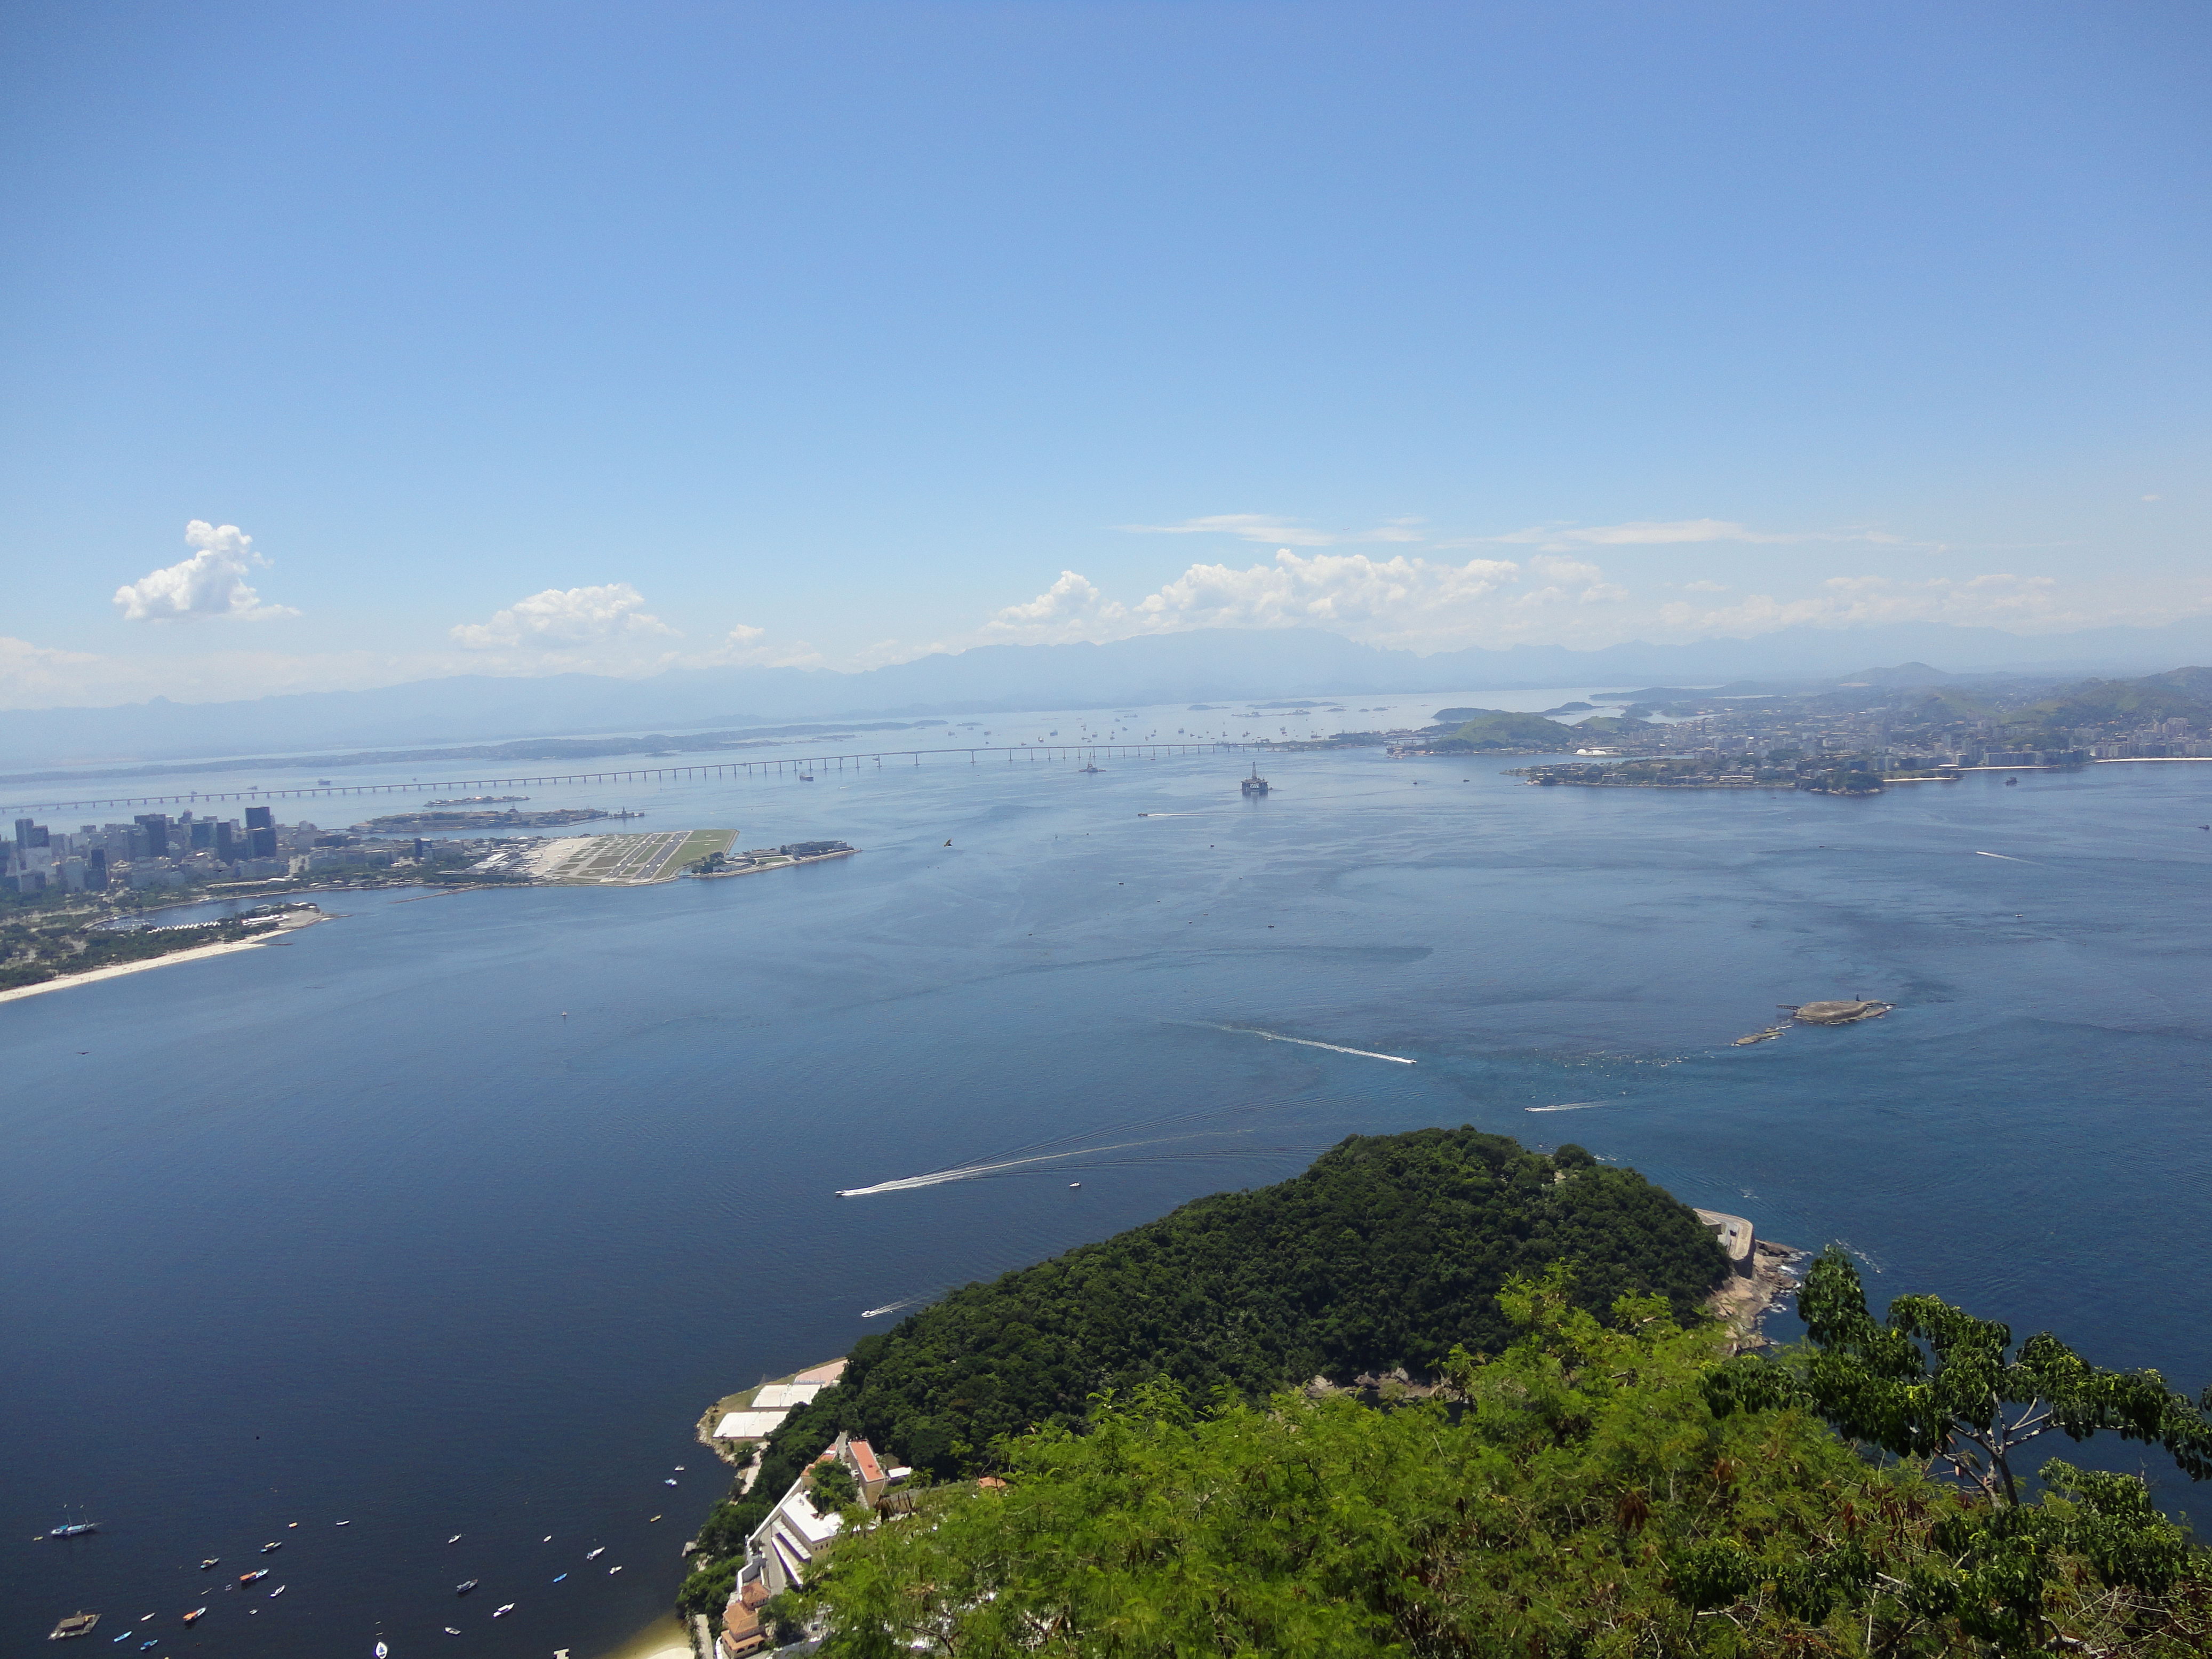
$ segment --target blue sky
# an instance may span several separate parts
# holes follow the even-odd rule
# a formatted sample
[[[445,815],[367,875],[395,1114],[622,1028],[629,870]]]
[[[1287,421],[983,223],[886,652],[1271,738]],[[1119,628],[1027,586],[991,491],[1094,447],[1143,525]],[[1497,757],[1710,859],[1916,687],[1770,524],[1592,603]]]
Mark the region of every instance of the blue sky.
[[[672,662],[873,663],[986,641],[1100,638],[1188,626],[1316,626],[1421,651],[1526,640],[1586,645],[1917,617],[2046,632],[2212,610],[2206,398],[2210,15],[2197,4],[885,4],[52,3],[0,7],[0,489],[5,499],[0,707],[371,684],[446,672],[647,672]]]

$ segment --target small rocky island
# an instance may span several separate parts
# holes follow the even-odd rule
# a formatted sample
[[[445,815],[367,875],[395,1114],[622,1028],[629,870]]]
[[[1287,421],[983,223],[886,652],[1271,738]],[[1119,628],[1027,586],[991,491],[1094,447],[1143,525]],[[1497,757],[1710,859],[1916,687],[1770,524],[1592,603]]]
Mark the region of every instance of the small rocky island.
[[[1818,1025],[1839,1025],[1881,1017],[1892,1010],[1894,1006],[1883,1002],[1861,1000],[1815,1000],[1802,1005],[1781,1005],[1796,1023]]]

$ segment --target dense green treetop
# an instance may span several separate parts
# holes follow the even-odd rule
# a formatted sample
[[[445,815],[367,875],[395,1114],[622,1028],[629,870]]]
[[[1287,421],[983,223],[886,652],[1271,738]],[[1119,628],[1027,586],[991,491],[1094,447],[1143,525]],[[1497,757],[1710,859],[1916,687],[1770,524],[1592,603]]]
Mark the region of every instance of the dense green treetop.
[[[793,1607],[826,1624],[825,1659],[886,1659],[917,1650],[986,1659],[1395,1656],[1463,1659],[1736,1659],[2077,1653],[2184,1659],[2212,1643],[2212,1570],[2133,1479],[2046,1465],[2046,1497],[2022,1507],[1991,1506],[1910,1468],[1871,1464],[1797,1406],[1714,1413],[1701,1383],[1721,1353],[1716,1328],[1680,1329],[1660,1298],[1623,1298],[1609,1327],[1571,1304],[1563,1273],[1510,1285],[1498,1300],[1522,1334],[1496,1358],[1454,1357],[1451,1398],[1380,1409],[1285,1393],[1260,1407],[1227,1392],[1202,1405],[1164,1382],[1095,1401],[1088,1434],[1048,1427],[1006,1448],[1005,1488],[938,1487],[904,1516],[860,1515]]]
[[[1511,1339],[1494,1297],[1509,1276],[1571,1261],[1583,1306],[1602,1311],[1622,1292],[1658,1292],[1686,1315],[1716,1282],[1725,1264],[1713,1237],[1689,1210],[1631,1170],[1605,1168],[1574,1147],[1548,1158],[1470,1127],[1346,1139],[1296,1178],[1266,1188],[1214,1194],[1108,1240],[958,1291],[854,1348],[841,1395],[841,1421],[915,1466],[945,1474],[982,1462],[993,1439],[1051,1422],[1080,1425],[1093,1392],[1167,1377],[1199,1395],[1224,1385],[1252,1398],[1318,1375],[1338,1380],[1396,1367],[1431,1374],[1455,1346],[1495,1349]]]

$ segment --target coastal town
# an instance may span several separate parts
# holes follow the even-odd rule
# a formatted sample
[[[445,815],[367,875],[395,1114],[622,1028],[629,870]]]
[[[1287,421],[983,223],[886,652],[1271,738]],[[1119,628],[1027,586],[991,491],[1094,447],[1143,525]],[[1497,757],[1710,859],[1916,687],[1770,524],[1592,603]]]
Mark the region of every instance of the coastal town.
[[[1867,794],[1891,784],[1954,779],[1968,770],[2058,769],[2106,763],[2212,759],[2212,670],[2189,667],[2135,680],[2058,684],[2005,676],[1953,677],[1921,664],[1906,664],[1820,686],[1739,684],[1704,690],[1659,687],[1577,700],[1534,714],[1480,708],[1439,709],[1436,724],[1411,732],[1341,735],[1311,747],[1382,742],[1395,758],[1504,754],[1573,757],[1515,771],[1537,785],[1801,789],[1818,793]]]

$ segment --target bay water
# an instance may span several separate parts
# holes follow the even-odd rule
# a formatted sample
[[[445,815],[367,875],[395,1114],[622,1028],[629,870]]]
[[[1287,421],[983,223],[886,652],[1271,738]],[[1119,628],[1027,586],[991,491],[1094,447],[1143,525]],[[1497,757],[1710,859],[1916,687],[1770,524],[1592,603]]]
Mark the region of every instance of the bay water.
[[[34,1652],[56,1617],[83,1607],[164,1653],[264,1655],[600,1655],[665,1609],[684,1572],[678,1550],[728,1482],[692,1426],[717,1396],[836,1354],[924,1298],[1148,1219],[1206,1191],[1284,1179],[1342,1136],[1467,1122],[1547,1147],[1571,1139],[1791,1244],[1847,1243],[1877,1298],[1925,1290],[2196,1390],[2212,1379],[2212,1337],[2192,1271],[2212,1228],[2207,937],[2212,766],[2139,764],[1894,787],[1879,797],[1526,787],[1498,760],[1390,760],[1367,750],[1261,756],[1273,793],[1240,797],[1246,755],[1103,760],[1096,775],[1024,753],[757,778],[576,790],[536,803],[648,809],[645,827],[735,826],[744,846],[842,837],[858,857],[738,879],[652,887],[327,895],[335,920],[267,947],[0,1004],[0,1654]],[[1899,1005],[1881,1021],[1732,1048],[1796,1001],[1856,995]],[[1023,1158],[1013,1169],[859,1199],[838,1190]],[[102,1529],[76,1541],[31,1540],[82,1513]],[[2145,1462],[2166,1501],[2189,1504],[2186,1485]],[[1138,710],[1132,736],[1186,716]]]

